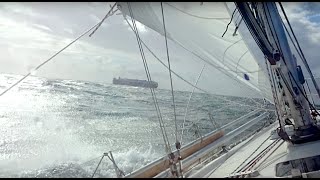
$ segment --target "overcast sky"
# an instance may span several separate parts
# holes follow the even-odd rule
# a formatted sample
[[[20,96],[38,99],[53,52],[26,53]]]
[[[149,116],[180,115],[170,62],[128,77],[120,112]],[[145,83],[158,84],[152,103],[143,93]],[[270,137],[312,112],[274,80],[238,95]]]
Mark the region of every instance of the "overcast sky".
[[[110,8],[108,3],[94,2],[0,2],[0,9],[0,71],[4,73],[25,74],[66,45],[87,29],[100,21]],[[145,73],[136,40],[133,33],[125,22],[122,15],[114,15],[105,21],[95,34],[91,37],[86,36],[77,42],[38,71],[36,75],[50,78],[71,79],[110,83],[113,77],[122,77],[146,79]],[[283,3],[291,23],[307,59],[314,73],[319,72],[320,68],[319,52],[320,46],[320,30],[319,21],[320,3]],[[218,94],[241,95],[245,92],[249,94],[250,90],[211,68],[206,67],[200,80],[199,87]],[[172,69],[191,82],[195,81],[204,63],[193,57],[173,43],[169,41]],[[166,58],[165,47],[162,36],[141,24],[137,24],[141,37],[156,54],[165,62]],[[159,88],[170,88],[168,71],[148,53],[146,54],[152,78],[159,83]],[[174,76],[174,89],[191,91],[192,87]]]

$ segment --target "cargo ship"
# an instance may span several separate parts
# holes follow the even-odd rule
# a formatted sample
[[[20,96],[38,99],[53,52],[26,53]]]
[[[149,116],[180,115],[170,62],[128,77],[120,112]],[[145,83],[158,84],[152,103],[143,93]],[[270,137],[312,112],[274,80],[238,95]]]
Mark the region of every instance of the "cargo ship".
[[[113,84],[119,85],[123,85],[139,87],[152,88],[156,88],[158,87],[158,83],[153,81],[140,80],[134,79],[120,78],[120,76],[117,80],[117,78],[113,78]]]

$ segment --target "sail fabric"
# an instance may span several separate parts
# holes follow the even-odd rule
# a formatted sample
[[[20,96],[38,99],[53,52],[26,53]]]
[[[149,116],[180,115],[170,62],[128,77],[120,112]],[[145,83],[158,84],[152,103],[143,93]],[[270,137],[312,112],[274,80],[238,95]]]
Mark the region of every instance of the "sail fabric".
[[[263,63],[259,63],[255,58],[242,36],[238,32],[234,35],[236,27],[234,23],[230,23],[232,13],[224,2],[163,2],[163,10],[165,18],[166,33],[168,38],[187,50],[195,54],[208,64],[221,72],[253,89],[259,93],[270,102],[273,102],[268,77]],[[164,30],[162,20],[161,6],[160,2],[130,2],[130,6],[135,20],[136,20],[164,36]],[[118,2],[118,7],[125,16],[130,16],[130,13],[127,2]],[[242,19],[238,13],[234,18]],[[228,28],[225,34],[224,33],[228,25]]]

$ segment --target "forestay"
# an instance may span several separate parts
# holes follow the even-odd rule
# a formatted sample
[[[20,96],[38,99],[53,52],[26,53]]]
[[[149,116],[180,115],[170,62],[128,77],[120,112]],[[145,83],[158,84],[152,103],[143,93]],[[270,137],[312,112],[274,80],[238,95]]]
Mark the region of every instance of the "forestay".
[[[234,33],[236,28],[235,23],[229,23],[231,19],[231,15],[234,9],[229,10],[228,6],[222,2],[163,2],[163,9],[165,18],[167,37],[189,51],[192,52],[211,66],[232,78],[246,85],[261,94],[261,96],[273,103],[268,77],[265,68],[264,59],[256,60],[251,49],[250,51],[246,43],[239,32]],[[160,2],[131,2],[130,6],[132,10],[135,21],[136,20],[164,36]],[[130,16],[128,5],[126,2],[118,2],[118,7],[122,12],[124,16]],[[239,23],[242,17],[235,11],[233,21]],[[228,30],[224,33],[228,25]]]

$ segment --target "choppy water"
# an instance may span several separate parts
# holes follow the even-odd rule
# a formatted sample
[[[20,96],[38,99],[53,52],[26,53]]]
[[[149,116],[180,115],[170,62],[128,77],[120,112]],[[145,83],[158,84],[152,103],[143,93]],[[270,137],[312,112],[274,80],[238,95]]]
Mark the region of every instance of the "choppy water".
[[[164,145],[152,99],[149,89],[79,81],[65,80],[52,80],[36,77],[30,77],[18,86],[0,98],[0,177],[90,177],[104,152],[112,151],[118,166],[127,174],[158,158],[165,155]],[[214,126],[209,119],[208,112],[214,112],[214,121],[220,125],[225,124],[251,111],[252,108],[239,106],[222,99],[227,99],[245,104],[256,106],[256,103],[263,103],[258,100],[253,101],[245,98],[226,97],[195,93],[192,98],[186,123],[187,128],[184,134],[183,144],[195,139],[195,128],[190,128],[193,121],[198,126],[199,132],[203,135],[213,130]],[[174,143],[174,126],[171,93],[167,90],[157,89],[156,91],[160,108],[171,142]],[[190,92],[183,92],[177,91],[175,97],[179,130],[182,125],[184,113]],[[105,158],[95,177],[115,177],[114,169],[109,159]],[[0,75],[0,87],[2,91],[22,76],[15,75]]]

